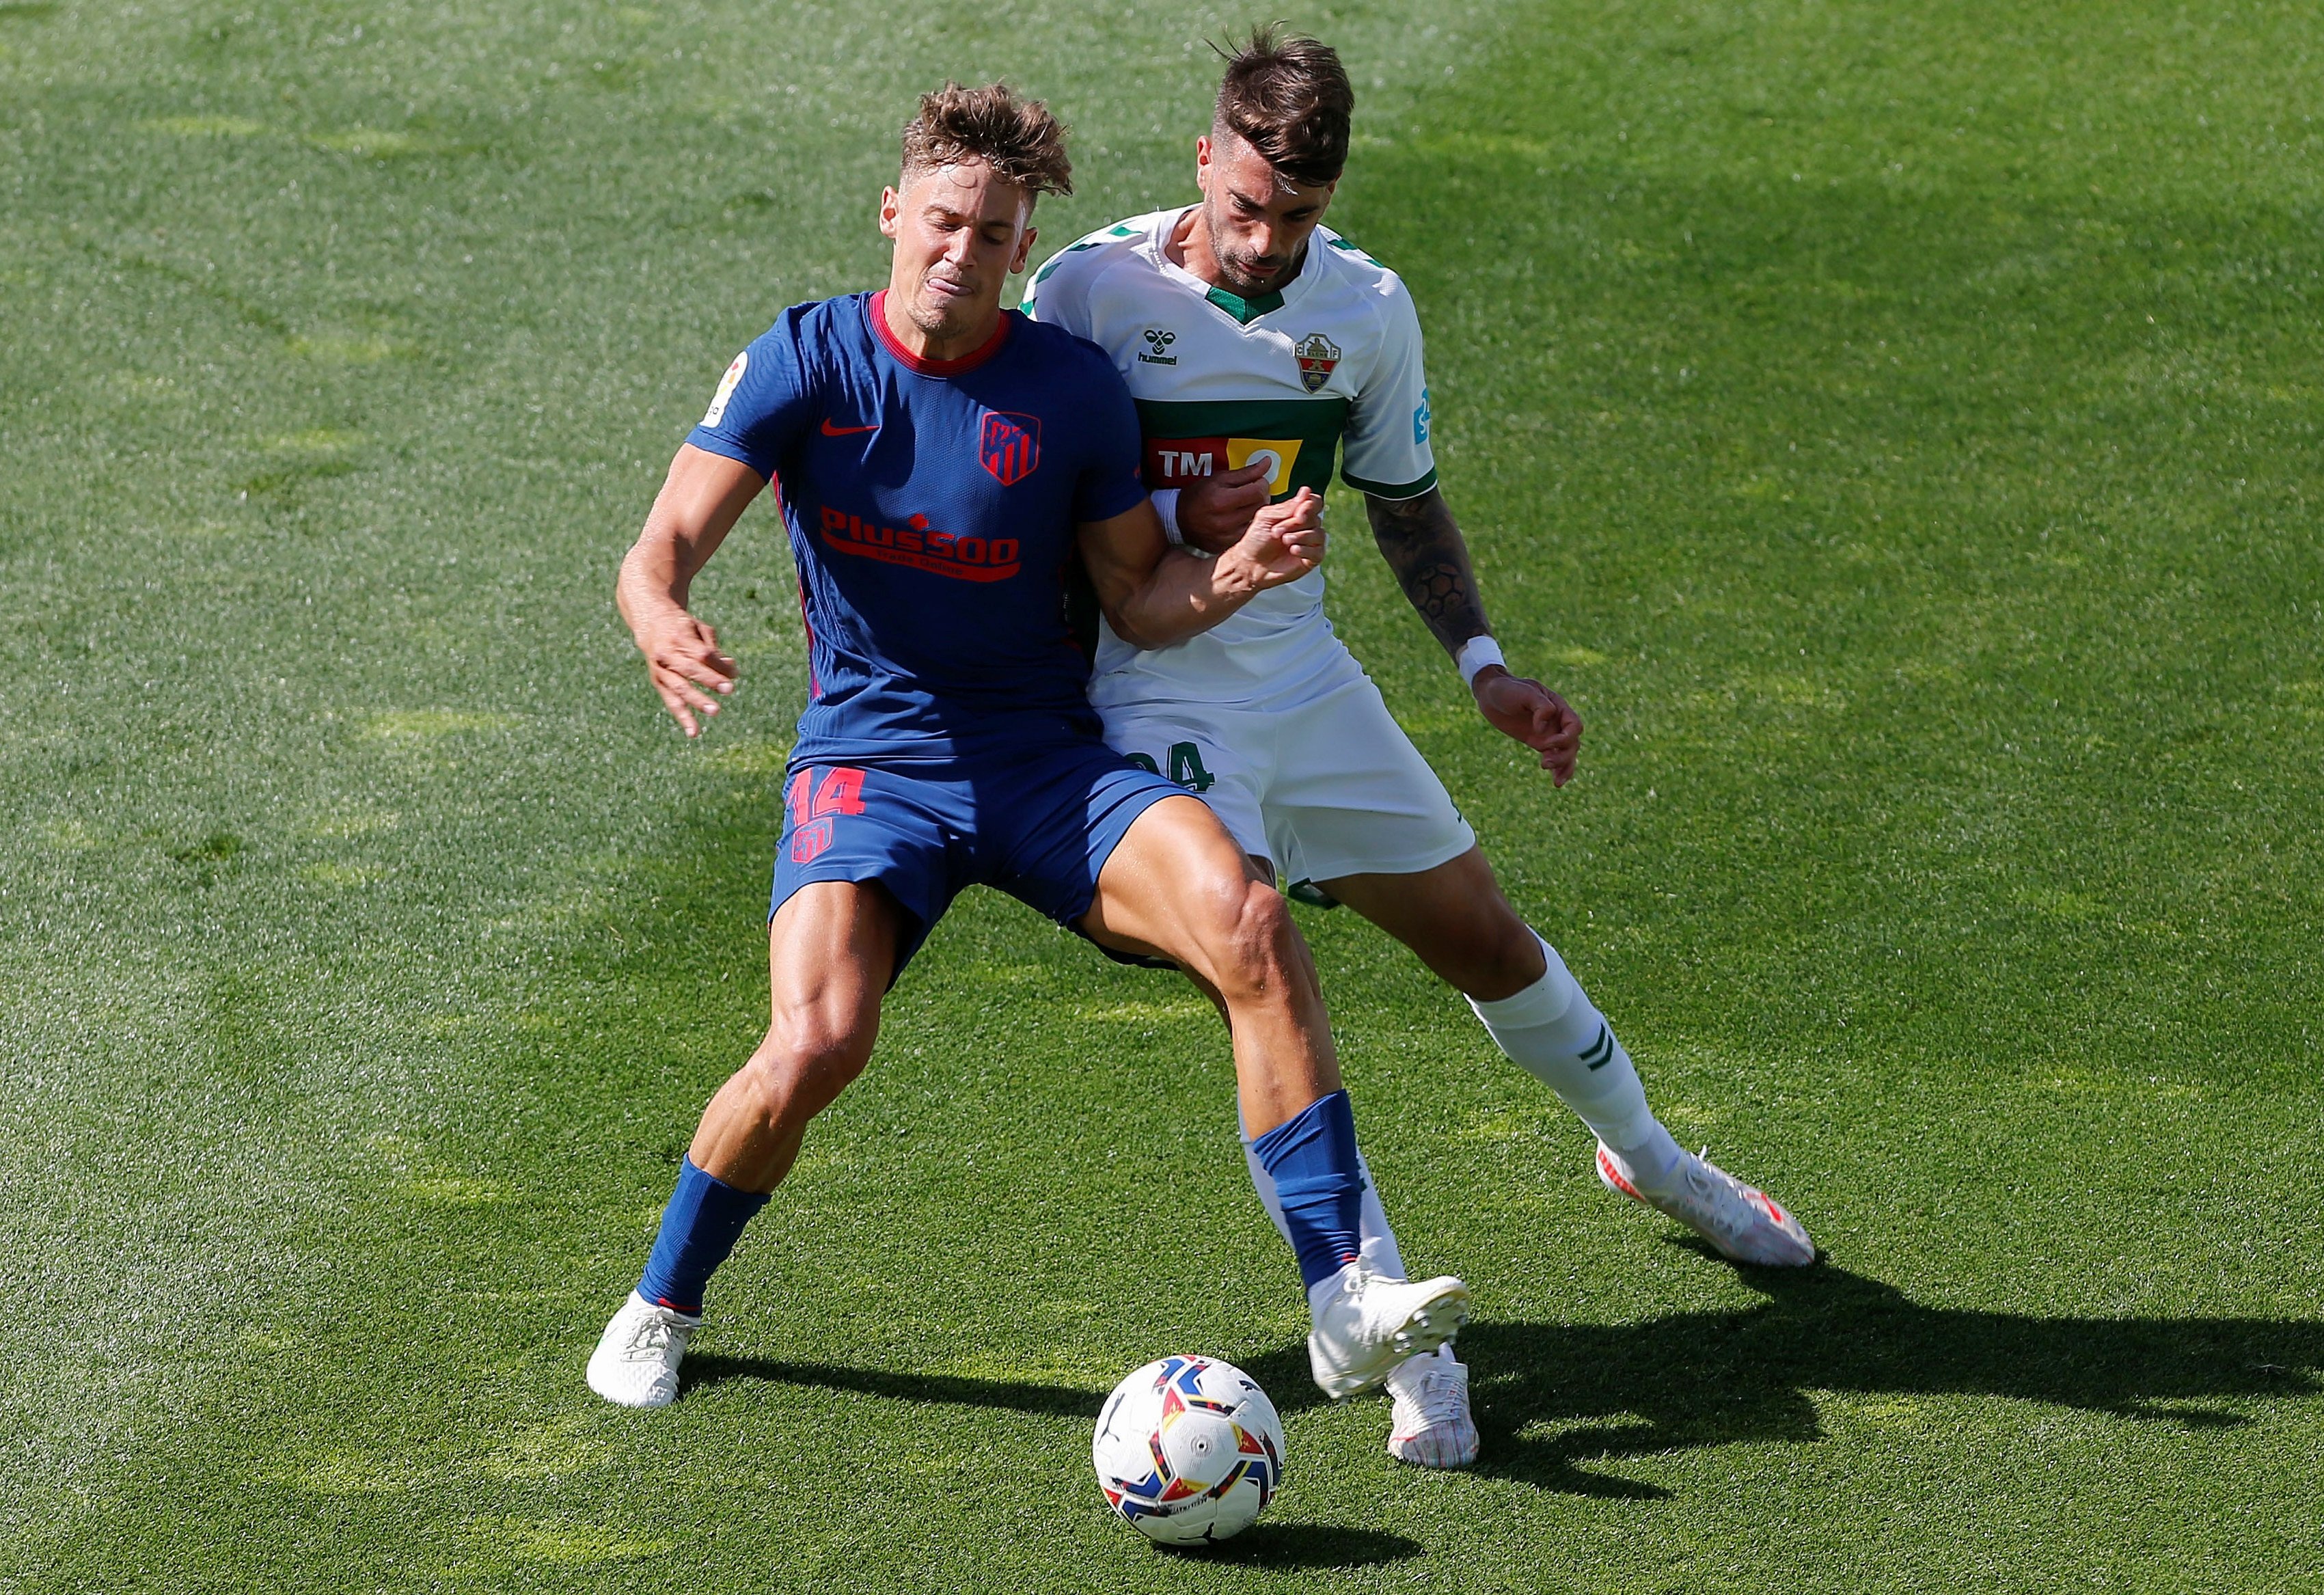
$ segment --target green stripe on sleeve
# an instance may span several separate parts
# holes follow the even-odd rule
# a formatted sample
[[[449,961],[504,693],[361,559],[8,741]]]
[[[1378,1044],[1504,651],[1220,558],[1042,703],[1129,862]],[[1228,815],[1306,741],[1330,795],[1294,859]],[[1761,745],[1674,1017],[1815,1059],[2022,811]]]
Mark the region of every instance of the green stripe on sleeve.
[[[1400,485],[1377,483],[1362,478],[1342,469],[1342,477],[1346,484],[1370,496],[1389,501],[1399,501],[1420,497],[1437,485],[1437,471],[1433,467],[1420,478],[1411,483]]]

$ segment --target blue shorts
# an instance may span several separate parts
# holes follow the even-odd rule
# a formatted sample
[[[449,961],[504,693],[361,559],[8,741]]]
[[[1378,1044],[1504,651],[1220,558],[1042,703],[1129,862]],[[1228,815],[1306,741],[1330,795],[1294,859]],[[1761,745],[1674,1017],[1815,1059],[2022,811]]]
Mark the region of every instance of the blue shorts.
[[[785,777],[785,823],[776,857],[770,917],[803,886],[820,881],[878,882],[893,895],[909,917],[895,963],[899,974],[954,898],[970,884],[991,885],[1076,932],[1093,900],[1099,872],[1132,823],[1157,800],[1185,794],[1182,788],[1137,766],[1093,739],[1024,751],[918,761],[794,763]]]

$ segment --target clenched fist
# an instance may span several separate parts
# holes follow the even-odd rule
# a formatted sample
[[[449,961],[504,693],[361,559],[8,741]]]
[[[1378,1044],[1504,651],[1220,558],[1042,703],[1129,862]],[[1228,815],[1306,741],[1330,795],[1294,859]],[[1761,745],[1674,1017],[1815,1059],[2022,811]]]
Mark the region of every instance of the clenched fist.
[[[1238,591],[1257,592],[1294,581],[1315,568],[1324,553],[1326,537],[1322,521],[1323,500],[1311,489],[1305,487],[1281,503],[1260,508],[1250,518],[1247,530],[1219,557],[1220,577]]]

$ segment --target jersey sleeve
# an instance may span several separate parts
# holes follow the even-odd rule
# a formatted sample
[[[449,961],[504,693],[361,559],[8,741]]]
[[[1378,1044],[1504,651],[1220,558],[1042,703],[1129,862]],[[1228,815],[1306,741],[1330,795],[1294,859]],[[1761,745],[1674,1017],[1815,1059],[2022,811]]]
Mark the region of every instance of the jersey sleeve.
[[[815,419],[816,398],[798,329],[804,307],[795,307],[735,357],[722,378],[708,410],[686,440],[694,447],[744,463],[764,478],[773,479],[782,458]]]
[[[1082,523],[1102,521],[1123,514],[1145,500],[1148,492],[1142,477],[1142,441],[1138,414],[1127,385],[1100,350],[1089,347],[1084,366],[1086,392],[1077,397],[1085,407],[1091,446],[1074,492],[1074,520]]]
[[[1420,327],[1414,303],[1399,281],[1390,280],[1377,360],[1352,402],[1343,440],[1342,476],[1349,485],[1374,497],[1394,500],[1416,498],[1437,484],[1430,438],[1430,411]]]

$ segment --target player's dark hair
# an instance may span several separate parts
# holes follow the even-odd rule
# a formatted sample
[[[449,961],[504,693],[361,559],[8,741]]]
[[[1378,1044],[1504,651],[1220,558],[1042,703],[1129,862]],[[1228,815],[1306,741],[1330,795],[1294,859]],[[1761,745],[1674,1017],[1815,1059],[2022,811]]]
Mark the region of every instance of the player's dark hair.
[[[1346,163],[1354,97],[1351,82],[1335,51],[1313,38],[1286,33],[1278,23],[1255,29],[1248,40],[1232,50],[1213,44],[1226,64],[1214,110],[1213,137],[1229,133],[1252,146],[1274,169],[1303,185],[1323,185],[1338,180]]]
[[[998,177],[1034,194],[1071,195],[1071,165],[1065,143],[1066,130],[1042,101],[1021,101],[1004,82],[972,88],[949,80],[942,89],[921,97],[917,115],[903,131],[901,171],[905,178],[962,161],[981,160]]]

